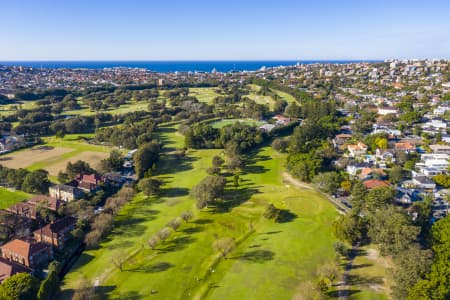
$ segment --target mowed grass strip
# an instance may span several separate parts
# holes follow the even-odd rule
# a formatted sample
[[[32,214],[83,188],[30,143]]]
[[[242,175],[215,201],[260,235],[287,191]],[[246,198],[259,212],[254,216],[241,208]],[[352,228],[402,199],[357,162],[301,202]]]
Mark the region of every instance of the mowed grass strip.
[[[5,209],[19,202],[21,202],[31,197],[31,195],[21,191],[13,191],[0,187],[0,209]]]
[[[233,203],[227,211],[208,209],[197,211],[194,200],[189,195],[191,188],[207,175],[206,171],[211,165],[213,155],[222,155],[222,150],[190,150],[185,159],[177,159],[168,152],[162,157],[157,176],[164,181],[160,198],[151,199],[138,194],[133,201],[124,207],[117,218],[113,232],[101,245],[99,249],[86,251],[65,278],[62,299],[69,296],[82,278],[86,278],[93,284],[97,279],[100,284],[99,290],[111,299],[139,298],[144,299],[198,299],[202,298],[219,299],[291,299],[297,285],[311,276],[317,266],[333,257],[331,225],[337,214],[332,205],[320,195],[312,191],[305,191],[283,184],[281,175],[284,157],[266,146],[252,154],[239,187],[235,188],[229,182],[225,198]],[[168,222],[189,208],[196,216],[190,223],[185,223],[172,234],[169,239],[152,250],[147,245],[148,239],[165,226]],[[213,246],[215,240],[223,237],[231,237],[237,241],[237,248],[225,259],[219,257]],[[269,202],[289,212],[291,217],[283,223],[277,223],[262,216]],[[165,140],[167,151],[182,145],[182,138],[174,128],[162,128],[161,139]],[[112,259],[117,256],[125,258],[123,273],[112,263]]]

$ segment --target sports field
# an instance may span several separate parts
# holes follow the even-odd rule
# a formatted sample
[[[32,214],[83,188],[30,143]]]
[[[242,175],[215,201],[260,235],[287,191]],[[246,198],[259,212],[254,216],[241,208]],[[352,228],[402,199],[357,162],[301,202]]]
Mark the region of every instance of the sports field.
[[[317,266],[332,260],[334,256],[331,223],[337,216],[337,212],[327,200],[313,190],[299,189],[284,183],[281,176],[285,157],[268,147],[263,147],[251,155],[238,189],[228,184],[225,199],[232,200],[228,210],[219,211],[210,209],[199,211],[195,208],[195,200],[189,196],[190,189],[204,177],[214,155],[222,155],[222,150],[190,150],[186,158],[181,161],[168,152],[163,156],[158,168],[158,177],[164,181],[161,198],[150,199],[138,194],[130,204],[125,206],[116,220],[113,232],[101,245],[100,249],[85,252],[65,278],[61,299],[67,299],[83,277],[93,284],[97,282],[99,292],[111,299],[291,299],[298,285],[314,276]],[[166,241],[152,251],[147,244],[148,238],[161,229],[171,220],[187,210],[192,210],[195,214],[194,219],[178,228]],[[214,241],[224,237],[235,238],[237,247],[225,260],[213,248]],[[166,140],[166,151],[182,146],[182,138],[174,127],[162,128],[161,139]],[[277,223],[262,216],[269,202],[287,211],[289,216],[285,222]],[[122,272],[110,262],[117,256],[125,258],[124,268]]]
[[[51,177],[57,176],[58,172],[65,169],[68,161],[74,162],[78,160],[82,160],[88,162],[92,167],[97,167],[101,160],[107,157],[112,148],[104,146],[93,145],[72,135],[68,136],[63,139],[57,139],[53,137],[45,138],[43,145],[38,145],[31,148],[21,150],[0,156],[0,164],[10,168],[25,168],[31,170],[44,169],[48,171]]]

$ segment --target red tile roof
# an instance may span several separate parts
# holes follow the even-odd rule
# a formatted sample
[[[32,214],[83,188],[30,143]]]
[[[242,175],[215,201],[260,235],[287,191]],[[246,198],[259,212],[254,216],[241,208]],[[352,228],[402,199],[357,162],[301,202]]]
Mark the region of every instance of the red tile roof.
[[[6,250],[11,252],[16,253],[23,257],[27,257],[27,258],[33,255],[34,253],[39,252],[43,249],[48,247],[47,245],[43,243],[39,243],[32,241],[26,241],[18,239],[15,239],[5,244],[1,247],[2,251]]]
[[[15,274],[20,273],[28,273],[32,271],[26,267],[16,263],[12,262],[0,257],[0,282],[1,282],[6,279]]]
[[[386,181],[374,179],[371,179],[363,182],[364,186],[368,189],[372,189],[380,187],[388,187],[391,185]]]

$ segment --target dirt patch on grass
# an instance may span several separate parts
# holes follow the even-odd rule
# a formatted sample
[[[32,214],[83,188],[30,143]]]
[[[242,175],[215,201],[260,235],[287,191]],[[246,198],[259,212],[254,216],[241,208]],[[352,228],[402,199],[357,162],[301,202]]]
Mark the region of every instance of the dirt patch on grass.
[[[73,163],[79,160],[86,161],[89,165],[95,169],[99,167],[100,161],[108,157],[110,153],[89,151],[85,151],[67,159],[51,165],[45,168],[49,173],[50,175],[57,176],[60,171],[65,170],[66,166],[69,161]]]
[[[38,148],[29,149],[1,156],[0,157],[0,164],[6,167],[11,168],[25,168],[33,164],[44,161],[48,161],[49,165],[53,160],[57,160],[61,155],[70,152],[75,150],[70,148],[55,147],[57,148],[49,147],[36,147]]]

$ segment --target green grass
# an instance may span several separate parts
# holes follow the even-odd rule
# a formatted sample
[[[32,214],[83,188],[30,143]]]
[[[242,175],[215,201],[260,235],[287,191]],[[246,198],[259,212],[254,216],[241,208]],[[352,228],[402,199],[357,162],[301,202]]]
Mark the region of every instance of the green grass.
[[[221,119],[223,120],[213,122],[212,125],[215,128],[221,128],[227,126],[227,125],[231,125],[237,122],[244,123],[242,124],[253,126],[260,126],[264,124],[266,122],[256,121],[252,119]]]
[[[19,202],[21,202],[29,198],[30,198],[30,194],[20,191],[11,191],[7,189],[3,188],[0,187],[0,209],[5,209]]]
[[[15,103],[10,104],[6,104],[0,105],[0,116],[5,116],[13,114],[17,112],[17,111],[14,107],[20,108],[19,107],[19,106],[23,109],[31,109],[36,107],[36,102],[39,100],[34,100],[36,101],[19,101]]]
[[[134,111],[148,110],[147,109],[149,103],[145,101],[131,101],[131,102],[124,104],[117,108],[111,107],[105,110],[101,110],[101,112],[113,114],[122,114]],[[90,108],[80,103],[81,107],[81,108],[77,110],[73,110],[65,111],[61,114],[64,115],[74,115],[89,116],[94,115],[97,113],[95,111],[91,111]]]
[[[167,151],[158,167],[158,177],[164,181],[161,198],[149,199],[140,194],[122,210],[116,220],[113,232],[99,249],[86,251],[65,278],[63,298],[69,295],[71,289],[76,288],[80,278],[87,278],[91,283],[99,279],[102,291],[111,299],[137,298],[142,299],[290,299],[301,281],[309,279],[318,265],[332,259],[334,255],[331,225],[337,214],[333,206],[319,194],[311,190],[302,190],[283,184],[281,176],[283,168],[284,157],[267,146],[252,154],[238,190],[229,184],[225,198],[235,204],[226,211],[207,209],[199,211],[195,208],[195,200],[189,196],[189,190],[204,177],[214,155],[221,155],[222,150],[190,150],[186,159],[178,160],[169,153],[173,149],[183,145],[183,140],[174,127],[162,128],[161,138],[166,141]],[[158,246],[156,250],[149,250],[147,239],[162,228],[172,219],[189,209],[195,212],[195,217],[191,222],[184,224],[164,243]],[[295,217],[284,223],[276,223],[261,216],[269,203],[290,211]],[[215,238],[232,237],[237,241],[237,248],[226,259],[220,258],[212,246]],[[123,273],[110,262],[115,256],[127,257]],[[151,290],[158,291],[153,296]]]
[[[216,97],[220,96],[220,94],[216,93],[217,88],[213,87],[215,88],[189,88],[189,95],[191,96],[195,96],[200,102],[204,102],[210,104],[211,104]]]

